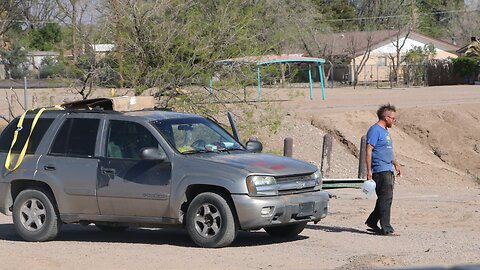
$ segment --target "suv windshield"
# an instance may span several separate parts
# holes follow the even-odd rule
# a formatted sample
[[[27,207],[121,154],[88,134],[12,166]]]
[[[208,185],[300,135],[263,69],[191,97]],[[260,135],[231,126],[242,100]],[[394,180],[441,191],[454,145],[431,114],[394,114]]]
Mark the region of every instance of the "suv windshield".
[[[205,152],[216,152],[236,150],[245,150],[228,132],[210,120],[203,118],[179,118],[175,119],[160,120],[152,122],[154,126],[158,129],[167,141],[182,154],[187,154]]]

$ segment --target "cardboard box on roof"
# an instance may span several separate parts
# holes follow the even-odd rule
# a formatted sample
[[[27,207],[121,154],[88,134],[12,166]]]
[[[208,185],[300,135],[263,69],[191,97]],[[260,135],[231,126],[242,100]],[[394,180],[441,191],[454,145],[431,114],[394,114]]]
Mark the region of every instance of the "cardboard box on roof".
[[[155,105],[155,101],[153,96],[123,96],[121,97],[115,97],[111,98],[111,99],[113,103],[113,109],[117,111],[132,111],[146,109],[153,109]]]

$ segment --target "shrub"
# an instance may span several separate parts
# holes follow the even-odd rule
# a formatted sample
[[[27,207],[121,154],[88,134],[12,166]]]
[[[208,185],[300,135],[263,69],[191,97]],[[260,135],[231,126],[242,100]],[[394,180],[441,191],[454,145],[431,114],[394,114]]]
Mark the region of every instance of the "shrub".
[[[479,59],[478,59],[474,57],[469,57],[461,56],[457,58],[452,60],[453,62],[453,68],[455,72],[463,76],[466,83],[472,83],[473,81],[474,76],[480,72],[480,66]]]

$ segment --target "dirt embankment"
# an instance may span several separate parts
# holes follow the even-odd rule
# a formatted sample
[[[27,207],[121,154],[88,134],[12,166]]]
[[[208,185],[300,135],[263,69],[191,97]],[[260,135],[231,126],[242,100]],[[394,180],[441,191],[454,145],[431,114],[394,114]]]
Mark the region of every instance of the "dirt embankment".
[[[404,177],[398,180],[415,185],[443,185],[452,186],[460,184],[474,185],[479,182],[480,170],[480,126],[479,87],[459,87],[409,89],[405,90],[364,90],[356,92],[349,90],[335,90],[328,101],[303,101],[303,107],[300,99],[280,104],[283,110],[281,128],[274,134],[270,132],[261,133],[260,137],[265,143],[267,151],[281,153],[283,139],[291,136],[294,140],[294,157],[312,162],[319,165],[324,134],[329,133],[334,137],[331,171],[325,176],[330,178],[357,177],[360,139],[372,124],[376,122],[376,110],[380,104],[391,103],[397,106],[397,123],[390,131],[393,139],[395,154],[403,168]],[[356,96],[353,100],[348,96]]]

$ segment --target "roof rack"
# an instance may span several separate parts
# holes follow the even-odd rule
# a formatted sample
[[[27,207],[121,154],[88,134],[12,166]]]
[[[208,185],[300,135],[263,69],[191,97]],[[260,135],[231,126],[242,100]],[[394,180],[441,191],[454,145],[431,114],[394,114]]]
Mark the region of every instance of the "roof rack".
[[[76,101],[65,103],[60,106],[68,110],[86,110],[109,111],[116,111],[121,112],[132,111],[149,110],[153,110],[155,104],[154,97],[148,96],[120,96],[122,97],[102,98],[98,98]]]
[[[89,99],[77,101],[69,102],[60,105],[64,108],[68,110],[106,110],[113,111],[114,109],[113,99],[103,98],[96,98],[94,99]]]

